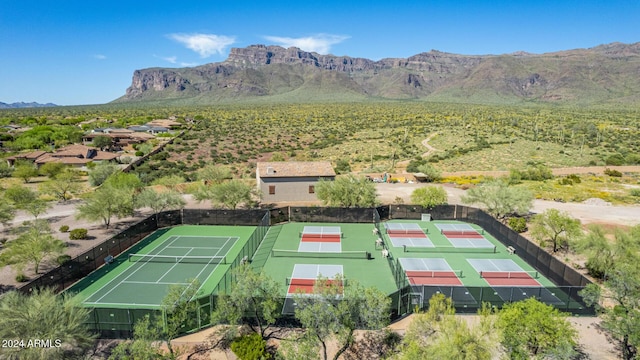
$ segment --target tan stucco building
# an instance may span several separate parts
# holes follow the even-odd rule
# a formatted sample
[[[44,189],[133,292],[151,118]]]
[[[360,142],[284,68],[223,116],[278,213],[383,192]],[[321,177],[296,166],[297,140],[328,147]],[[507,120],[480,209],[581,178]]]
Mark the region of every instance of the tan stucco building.
[[[290,161],[288,162],[261,162],[257,163],[256,175],[257,185],[262,194],[263,202],[267,203],[289,201],[316,201],[315,186],[320,179],[330,180],[334,180],[336,175],[330,162],[326,161],[310,162],[300,162]]]

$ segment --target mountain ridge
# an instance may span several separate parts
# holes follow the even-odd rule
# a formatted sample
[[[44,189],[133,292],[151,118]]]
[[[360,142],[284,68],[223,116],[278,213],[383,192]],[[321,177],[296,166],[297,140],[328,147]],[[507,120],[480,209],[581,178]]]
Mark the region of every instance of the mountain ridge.
[[[460,55],[433,50],[416,54],[406,58],[385,58],[378,60],[346,56],[324,55],[292,47],[288,48],[272,45],[253,45],[243,48],[232,48],[226,60],[190,68],[149,68],[134,71],[131,85],[117,102],[160,100],[178,100],[190,103],[205,103],[262,98],[286,99],[288,93],[293,98],[305,101],[332,96],[337,99],[401,99],[496,103],[512,103],[531,102],[580,104],[637,102],[640,97],[640,44],[609,43],[586,49],[575,49],[534,55],[523,51],[498,55]]]
[[[36,102],[20,102],[8,103],[0,102],[0,109],[5,109],[26,108],[51,107],[55,107],[59,105],[57,105],[52,103],[41,104]]]

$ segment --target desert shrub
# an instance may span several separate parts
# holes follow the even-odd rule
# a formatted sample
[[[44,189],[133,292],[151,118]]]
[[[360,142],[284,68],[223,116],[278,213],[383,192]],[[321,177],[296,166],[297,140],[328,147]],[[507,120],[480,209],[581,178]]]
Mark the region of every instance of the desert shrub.
[[[624,164],[625,162],[625,158],[620,154],[613,154],[605,159],[605,164],[608,165],[619,166]]]
[[[83,228],[79,228],[71,230],[69,234],[70,234],[69,238],[72,240],[80,240],[85,239],[87,238],[88,230]]]
[[[604,174],[613,177],[622,177],[622,173],[620,171],[613,169],[607,168],[604,170]]]
[[[58,265],[62,265],[70,260],[71,260],[71,256],[66,254],[62,254],[64,255],[61,255],[56,258],[56,262]]]
[[[519,180],[524,180],[541,181],[554,178],[551,169],[544,165],[540,164],[535,164],[528,166],[523,170],[511,169],[510,174],[510,178],[509,182],[515,184],[519,183]]]
[[[271,357],[266,350],[266,343],[258,333],[252,333],[254,334],[244,335],[234,340],[231,344],[231,350],[242,360],[251,360],[270,359]]]
[[[558,184],[563,185],[572,185],[581,183],[581,180],[579,176],[575,174],[571,174],[558,180]]]
[[[527,230],[526,219],[521,217],[513,217],[508,219],[508,226],[515,231],[519,233],[523,233]]]
[[[348,159],[338,159],[336,163],[336,165],[334,169],[337,174],[346,174],[350,172],[351,170],[350,164]]]
[[[60,232],[65,233],[69,231],[69,226],[67,225],[62,225],[59,229]]]

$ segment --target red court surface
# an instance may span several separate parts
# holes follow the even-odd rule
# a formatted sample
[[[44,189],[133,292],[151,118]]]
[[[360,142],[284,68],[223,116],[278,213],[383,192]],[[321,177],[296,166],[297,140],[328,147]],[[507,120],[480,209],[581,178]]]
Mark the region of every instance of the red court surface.
[[[337,243],[341,242],[341,238],[340,235],[327,235],[307,234],[303,234],[302,237],[301,241],[304,242],[328,242]]]
[[[524,272],[520,273],[516,272],[489,272],[483,271],[482,276],[487,283],[492,286],[541,286],[541,284],[536,280],[528,274]]]
[[[455,273],[451,271],[405,271],[411,285],[441,285],[460,286],[463,285]]]
[[[427,238],[427,237],[425,233],[396,233],[392,232],[387,234],[389,235],[387,236],[394,238]]]
[[[468,234],[443,234],[448,238],[473,238],[484,239],[484,237],[482,234],[476,233],[472,233]]]
[[[313,291],[316,281],[315,279],[309,279],[295,278],[290,280],[290,282],[288,290],[288,294],[294,294],[298,292],[309,294],[313,293]],[[333,280],[327,280],[327,284],[331,284]]]

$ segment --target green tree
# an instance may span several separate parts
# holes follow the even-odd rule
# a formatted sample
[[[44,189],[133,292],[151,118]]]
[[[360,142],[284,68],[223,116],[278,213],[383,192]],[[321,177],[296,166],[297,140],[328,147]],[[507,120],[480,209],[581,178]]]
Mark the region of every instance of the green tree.
[[[296,307],[295,316],[300,322],[308,337],[314,338],[320,345],[322,358],[326,360],[329,356],[327,345],[330,340],[336,341],[338,348],[333,357],[336,360],[341,356],[354,341],[353,336],[355,329],[379,330],[389,322],[389,310],[391,299],[384,293],[373,287],[363,287],[355,281],[351,281],[342,287],[343,279],[340,275],[332,279],[320,278],[316,281],[312,294],[301,294],[295,295]]]
[[[479,204],[493,216],[500,220],[504,220],[508,215],[513,214],[522,215],[528,213],[531,207],[533,199],[533,195],[525,189],[521,188],[511,187],[505,182],[499,179],[494,179],[482,183],[473,188],[469,189],[461,199],[464,203],[471,204]]]
[[[251,204],[255,195],[255,188],[240,180],[234,179],[232,180],[211,185],[202,184],[194,194],[195,198],[200,201],[208,199],[211,200],[215,203],[221,204],[231,209],[236,209],[239,204]]]
[[[615,264],[621,262],[634,262],[640,250],[639,236],[633,234],[635,228],[630,231],[625,231],[619,228],[614,231],[615,241],[611,241],[608,236],[603,227],[598,225],[590,225],[585,235],[575,242],[574,249],[587,257],[585,265],[590,275],[604,280],[608,271],[615,268]]]
[[[620,262],[607,272],[607,277],[604,283],[604,290],[596,284],[589,284],[580,294],[587,305],[596,307],[602,314],[602,326],[620,345],[622,358],[626,360],[636,359],[640,345],[640,266],[637,258],[632,262]],[[601,306],[607,302],[608,306]]]
[[[4,178],[11,177],[13,170],[5,161],[0,161],[0,178]]]
[[[408,328],[402,343],[402,350],[395,359],[447,359],[474,360],[492,359],[496,354],[500,334],[495,324],[490,307],[484,305],[479,312],[481,318],[480,323],[472,327],[465,321],[455,316],[455,310],[451,299],[446,297],[442,294],[436,294],[429,299],[429,306],[426,312],[416,313]]]
[[[49,163],[42,164],[39,169],[39,173],[48,177],[52,179],[54,178],[65,170],[68,169],[68,166],[62,163],[56,162],[47,162]]]
[[[19,163],[15,165],[16,166],[11,176],[22,179],[25,183],[29,183],[32,178],[38,176],[38,170],[33,163]]]
[[[181,191],[178,189],[178,185],[183,184],[187,181],[186,180],[183,176],[179,175],[168,175],[155,180],[151,183],[154,185],[159,185],[164,186],[172,190],[174,190]]]
[[[218,299],[215,310],[212,316],[213,321],[235,325],[243,324],[266,340],[272,337],[276,331],[272,328],[281,313],[282,304],[279,284],[274,280],[262,272],[256,272],[250,265],[246,264],[235,268],[232,273],[236,281],[231,290],[228,294],[221,294]],[[243,319],[251,319],[245,323]]]
[[[81,358],[84,353],[91,349],[95,341],[95,337],[86,326],[89,316],[89,310],[81,306],[79,302],[68,294],[56,295],[52,290],[44,289],[42,290],[35,290],[32,294],[26,295],[16,291],[11,291],[0,298],[0,339],[24,340],[26,344],[29,339],[46,339],[59,340],[61,346],[20,348],[0,346],[0,358],[7,359],[66,359]]]
[[[316,185],[315,190],[317,197],[326,205],[334,207],[374,207],[377,203],[377,197],[375,184],[369,181],[364,177],[358,177],[351,175],[337,177],[334,181],[320,179]]]
[[[442,176],[442,172],[429,163],[426,163],[421,165],[417,167],[418,172],[424,174],[426,177],[426,181],[429,182],[434,182],[440,180]]]
[[[7,227],[15,217],[15,209],[12,203],[8,201],[2,196],[0,199],[0,223],[5,227]]]
[[[528,359],[532,357],[543,357],[550,354],[566,353],[564,359],[570,359],[578,353],[575,351],[577,332],[566,319],[567,315],[552,306],[540,302],[533,297],[522,301],[505,304],[498,314],[497,324],[502,332],[502,344],[511,359]]]
[[[562,212],[556,209],[547,209],[542,213],[534,216],[531,223],[531,236],[540,242],[541,246],[545,246],[548,242],[552,245],[553,253],[561,249],[566,249],[579,238],[582,234],[581,224],[579,220],[572,217],[567,212]]]
[[[109,148],[112,145],[113,141],[111,137],[107,136],[104,136],[100,135],[102,136],[97,136],[93,138],[92,143],[93,146],[102,150]]]
[[[120,343],[109,358],[114,360],[127,359],[135,360],[146,359],[164,359],[175,360],[185,352],[185,348],[176,348],[170,341],[182,335],[187,331],[195,328],[197,319],[196,315],[198,304],[195,298],[198,293],[200,285],[197,280],[189,280],[187,285],[173,285],[169,287],[169,291],[162,301],[162,311],[165,316],[146,317],[138,321],[134,327],[134,340]],[[168,353],[163,352],[154,344],[159,340],[167,347]]]
[[[219,165],[213,165],[209,164],[202,168],[197,171],[197,178],[202,181],[206,184],[220,184],[227,180],[233,179],[232,178],[231,172],[228,167]]]
[[[5,198],[9,199],[17,209],[23,210],[34,216],[35,220],[40,215],[47,211],[49,204],[45,201],[41,200],[38,193],[28,188],[19,185],[15,185],[8,188],[5,192]]]
[[[96,165],[93,169],[89,171],[88,176],[88,181],[91,186],[99,186],[111,175],[119,171],[118,165],[111,163],[101,163]]]
[[[336,165],[334,169],[337,175],[338,174],[346,174],[352,171],[351,170],[350,164],[348,159],[338,159],[336,163]]]
[[[439,186],[426,186],[414,190],[411,195],[411,199],[412,203],[418,205],[422,206],[426,208],[431,208],[437,205],[447,204],[448,197],[446,192],[443,187]]]
[[[79,219],[85,219],[91,221],[102,221],[106,228],[110,227],[111,220],[113,216],[120,218],[133,215],[134,210],[133,189],[124,188],[120,188],[116,186],[106,184],[88,195],[84,199],[84,203],[78,206],[76,216]]]
[[[53,179],[46,182],[41,185],[40,190],[43,193],[51,195],[64,202],[72,198],[73,194],[78,194],[82,188],[81,184],[79,183],[80,177],[76,171],[69,169],[54,176]]]
[[[180,193],[172,190],[159,192],[152,188],[146,188],[138,194],[135,198],[137,204],[136,208],[145,207],[151,208],[155,214],[167,210],[183,208],[186,204],[186,202]]]
[[[6,243],[6,250],[0,254],[0,263],[7,265],[13,265],[21,273],[26,265],[32,263],[34,267],[34,273],[38,274],[41,263],[45,260],[54,257],[63,253],[66,246],[63,241],[57,239],[50,234],[50,230],[46,227],[36,225],[28,228],[28,230],[20,235],[14,240]]]

